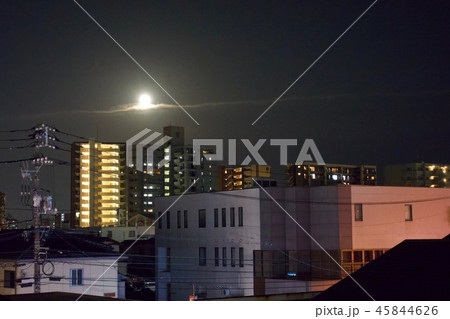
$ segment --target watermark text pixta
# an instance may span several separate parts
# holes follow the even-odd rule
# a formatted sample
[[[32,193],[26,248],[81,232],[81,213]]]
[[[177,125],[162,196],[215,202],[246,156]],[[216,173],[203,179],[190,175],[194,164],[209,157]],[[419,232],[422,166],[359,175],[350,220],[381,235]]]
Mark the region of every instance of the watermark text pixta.
[[[224,139],[193,139],[193,165],[200,165],[201,161],[201,154],[206,160],[213,161],[224,161]],[[314,161],[321,165],[326,165],[313,139],[305,139],[299,151],[295,164],[300,166],[304,162],[310,162]],[[268,165],[259,152],[261,148],[267,141],[267,139],[260,139],[254,144],[247,139],[239,139],[249,153],[247,155],[240,165],[247,165],[251,162],[253,158],[258,165]],[[287,165],[288,159],[288,147],[291,146],[291,149],[298,145],[297,139],[269,139],[270,146],[279,148],[280,161],[279,162],[280,165]],[[228,149],[228,165],[237,165],[236,153],[237,139],[227,139]],[[215,148],[215,153],[209,152],[203,152],[206,146],[208,150],[212,147]]]

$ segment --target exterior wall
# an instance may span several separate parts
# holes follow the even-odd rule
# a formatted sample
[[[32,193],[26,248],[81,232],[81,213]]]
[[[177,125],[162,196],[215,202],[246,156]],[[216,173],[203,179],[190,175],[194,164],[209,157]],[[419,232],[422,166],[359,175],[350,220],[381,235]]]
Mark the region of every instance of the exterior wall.
[[[275,290],[268,279],[278,280],[276,284],[290,292],[296,287],[300,289],[310,289],[306,282],[311,282],[340,279],[344,274],[340,267],[316,244],[318,243],[339,263],[351,273],[406,239],[441,239],[450,233],[450,189],[348,185],[337,185],[308,188],[265,188],[288,213],[290,217],[261,189],[251,189],[184,196],[171,207],[171,227],[167,230],[167,216],[163,216],[160,221],[161,229],[156,229],[156,247],[158,258],[158,299],[186,300],[192,293],[194,283],[196,294],[204,298],[220,298],[226,296],[265,294]],[[230,259],[230,247],[243,247],[245,252],[245,267],[222,267],[222,258],[218,267],[214,265],[214,247],[219,247],[221,259],[223,246],[227,248],[227,259]],[[244,227],[229,227],[229,212],[231,207],[244,207]],[[176,210],[189,212],[188,228],[177,228]],[[162,212],[175,201],[175,197],[157,199],[158,211]],[[206,228],[198,228],[198,209],[206,209]],[[199,266],[199,247],[206,247],[206,266]],[[227,208],[227,227],[221,227],[221,208]],[[355,221],[355,205],[362,205],[362,221]],[[405,205],[412,205],[412,220],[406,220]],[[214,208],[219,208],[219,227],[214,227]],[[291,272],[296,279],[289,278]],[[314,239],[307,235],[306,230]]]
[[[53,259],[51,260],[55,267],[54,273],[50,277],[42,274],[41,281],[41,292],[65,292],[82,294],[115,260],[115,258],[85,258],[69,259]],[[0,285],[0,294],[25,294],[34,293],[34,269],[32,261],[23,260],[16,262],[20,265],[16,271],[16,278],[18,282],[14,289],[4,287],[4,284]],[[119,286],[117,265],[114,265],[98,280],[86,294],[98,296],[108,296],[113,298],[124,297],[119,295]],[[71,286],[71,269],[83,269],[83,284],[79,286]],[[15,270],[14,265],[16,261],[11,261],[11,263],[7,263],[8,267],[0,270],[0,279],[3,283],[4,270]]]
[[[196,295],[205,298],[216,298],[228,296],[253,296],[253,251],[261,248],[259,188],[249,190],[202,194],[185,195],[171,207],[170,212],[171,226],[167,230],[167,213],[160,219],[161,229],[157,225],[156,234],[156,247],[158,262],[157,277],[159,281],[157,285],[157,300],[187,300],[192,293],[194,287]],[[174,197],[157,198],[156,205],[158,212],[164,212],[166,208],[174,202]],[[177,210],[181,211],[181,220],[185,209],[188,213],[188,227],[184,228],[183,220],[180,228],[177,228]],[[206,228],[199,228],[199,209],[206,209]],[[199,266],[199,247],[206,247],[206,266]],[[243,207],[243,227],[238,227],[238,207]],[[230,257],[232,246],[236,249],[236,266],[232,268]],[[230,227],[230,211],[231,207],[235,208],[235,227]],[[244,248],[244,267],[239,267],[239,248]],[[214,228],[214,209],[218,209],[219,219],[219,226]],[[226,208],[226,227],[222,227],[222,208]],[[215,267],[215,247],[219,248],[219,265]],[[222,248],[226,249],[227,266],[223,266]]]
[[[351,193],[352,203],[363,203],[363,221],[355,221],[354,214],[354,207],[352,207],[352,246],[343,248],[359,249],[364,248],[391,248],[406,239],[441,239],[450,233],[450,190],[438,188],[400,187],[373,187],[351,186]],[[405,204],[412,204],[412,221],[405,221]]]
[[[122,242],[126,240],[134,240],[138,238],[141,234],[145,234],[141,238],[146,239],[155,235],[155,231],[154,227],[150,228],[145,226],[141,226],[139,227],[101,227],[101,237],[107,237],[112,239],[118,242]]]

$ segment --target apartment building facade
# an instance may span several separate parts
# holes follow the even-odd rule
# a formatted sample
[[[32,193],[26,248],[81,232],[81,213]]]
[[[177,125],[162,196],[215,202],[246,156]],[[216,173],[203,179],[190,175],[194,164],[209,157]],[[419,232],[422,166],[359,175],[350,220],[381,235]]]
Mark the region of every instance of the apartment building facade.
[[[256,187],[255,180],[265,187],[274,187],[278,185],[275,180],[271,179],[271,167],[268,165],[264,165],[232,166],[226,166],[220,165],[218,168],[218,184],[217,189],[218,191],[237,190]]]
[[[423,163],[410,163],[394,165],[389,165],[384,167],[384,185],[391,186],[401,186],[424,187],[450,187],[450,171],[449,169],[450,165],[434,163]]]
[[[116,226],[127,221],[127,205],[126,201],[127,191],[126,186],[125,143],[103,143],[91,141],[87,142],[78,142],[73,144],[71,150],[71,224],[75,227]]]
[[[377,185],[377,169],[375,165],[357,165],[335,164],[330,164],[320,165],[316,163],[306,162],[301,165],[292,164],[288,164],[286,172],[287,186],[293,187],[296,186],[322,186],[342,184],[347,185]]]

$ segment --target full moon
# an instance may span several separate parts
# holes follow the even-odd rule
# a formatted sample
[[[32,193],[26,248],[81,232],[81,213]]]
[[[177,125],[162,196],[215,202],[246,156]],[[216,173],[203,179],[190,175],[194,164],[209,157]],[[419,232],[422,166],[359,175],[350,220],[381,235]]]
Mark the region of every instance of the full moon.
[[[152,101],[151,97],[147,94],[143,94],[139,97],[139,101],[137,107],[140,110],[144,110],[152,108]]]

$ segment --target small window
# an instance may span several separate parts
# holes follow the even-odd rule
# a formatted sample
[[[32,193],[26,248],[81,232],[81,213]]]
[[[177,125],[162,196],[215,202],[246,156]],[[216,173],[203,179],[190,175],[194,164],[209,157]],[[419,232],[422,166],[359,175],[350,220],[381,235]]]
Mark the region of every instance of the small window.
[[[170,229],[171,223],[171,216],[170,211],[167,211],[166,214],[166,225],[167,229]]]
[[[184,228],[188,228],[188,211],[186,210],[184,210]]]
[[[354,205],[355,213],[355,221],[363,221],[363,209],[362,204],[356,204]]]
[[[137,237],[136,236],[136,234],[135,230],[130,230],[128,234],[128,237],[133,238]]]
[[[365,263],[372,261],[373,259],[373,251],[371,250],[367,251],[364,251],[364,262],[367,262]]]
[[[235,227],[235,208],[233,207],[234,208],[230,208],[230,227]]]
[[[107,231],[107,236],[108,238],[112,238],[113,236],[113,235],[112,231]]]
[[[214,255],[215,259],[215,266],[218,267],[220,262],[219,261],[220,257],[219,259],[219,248],[217,247],[216,246],[214,252],[216,253],[214,254],[215,256]]]
[[[244,267],[244,248],[240,247],[239,250],[239,267]]]
[[[162,229],[162,212],[159,212],[158,215],[158,229]]]
[[[231,259],[230,261],[231,267],[235,267],[236,265],[235,256],[236,258],[235,253],[235,247],[232,247],[231,250],[230,259]]]
[[[70,278],[71,286],[82,286],[83,284],[83,269],[72,269],[70,270],[71,274]]]
[[[214,210],[214,227],[217,228],[219,224],[218,218],[219,218],[218,210],[216,207]]]
[[[177,213],[177,228],[180,229],[181,227],[181,211],[178,210]]]
[[[199,247],[199,266],[206,266],[206,247]]]
[[[238,225],[239,227],[243,227],[243,207],[238,207]]]
[[[222,208],[222,227],[226,227],[226,208]]]
[[[227,251],[226,247],[223,247],[222,250],[222,266],[226,267],[227,265]]]
[[[342,252],[342,262],[345,263],[351,263],[352,261],[352,252],[350,251],[346,251]]]
[[[412,221],[413,219],[412,205],[410,204],[406,204],[405,207],[405,221]]]
[[[359,263],[363,261],[363,256],[362,251],[354,251],[353,254],[353,260],[355,263]]]
[[[7,288],[15,288],[15,271],[5,270],[4,273],[4,287]]]
[[[198,214],[198,218],[199,218],[198,222],[199,228],[205,228],[206,226],[206,210],[204,209],[199,209]]]

